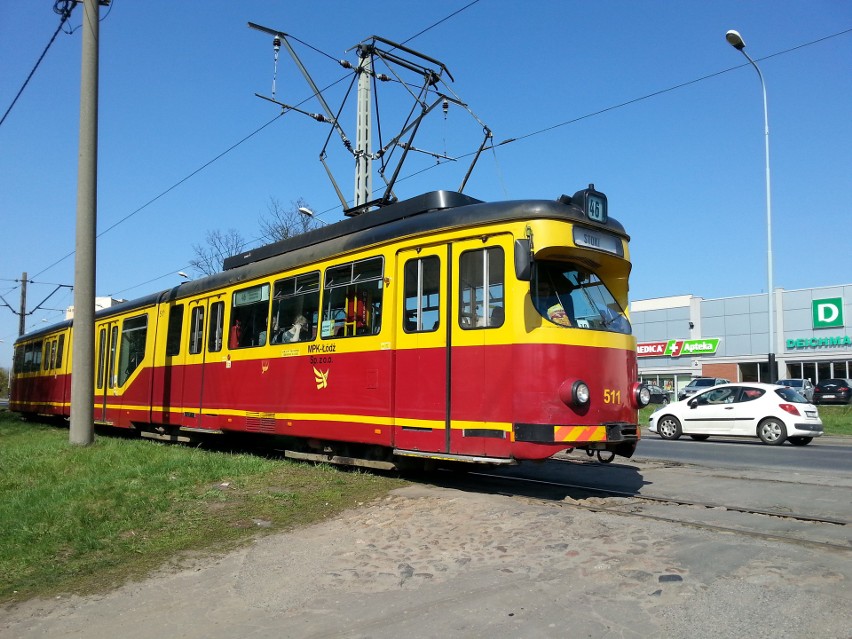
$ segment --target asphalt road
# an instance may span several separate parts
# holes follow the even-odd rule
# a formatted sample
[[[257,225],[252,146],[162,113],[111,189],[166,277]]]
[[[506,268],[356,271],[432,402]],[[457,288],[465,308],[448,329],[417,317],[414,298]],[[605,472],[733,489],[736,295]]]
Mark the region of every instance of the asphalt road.
[[[801,447],[784,444],[780,446],[770,446],[752,438],[711,438],[705,441],[696,441],[686,437],[672,441],[663,440],[657,435],[644,430],[634,458],[668,460],[703,466],[730,468],[761,468],[769,470],[795,469],[801,471],[818,470],[825,473],[852,473],[852,438],[828,437],[817,438],[811,444]]]

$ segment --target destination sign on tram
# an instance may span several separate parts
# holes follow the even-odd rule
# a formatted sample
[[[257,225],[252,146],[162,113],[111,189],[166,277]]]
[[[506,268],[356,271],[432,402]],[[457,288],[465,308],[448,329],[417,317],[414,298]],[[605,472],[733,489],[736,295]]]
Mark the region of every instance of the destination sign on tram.
[[[623,246],[620,238],[611,234],[585,228],[576,225],[573,230],[573,237],[575,245],[594,249],[614,254],[620,257],[624,256]]]

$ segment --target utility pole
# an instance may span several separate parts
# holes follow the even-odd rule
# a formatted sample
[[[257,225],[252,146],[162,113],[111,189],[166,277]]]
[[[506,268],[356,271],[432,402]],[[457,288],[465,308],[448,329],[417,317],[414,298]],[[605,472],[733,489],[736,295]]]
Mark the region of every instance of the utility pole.
[[[372,195],[371,140],[371,100],[372,58],[369,52],[364,48],[359,48],[358,52],[360,59],[357,91],[355,169],[354,209],[365,206]]]
[[[94,442],[94,341],[97,187],[97,147],[99,48],[99,7],[101,0],[81,0],[84,7],[82,46],[77,208],[74,301],[72,378],[71,383],[71,412],[69,440],[71,444],[88,445]]]
[[[19,318],[19,336],[23,335],[25,332],[26,304],[27,286],[28,279],[27,272],[23,272],[21,280],[22,284]]]

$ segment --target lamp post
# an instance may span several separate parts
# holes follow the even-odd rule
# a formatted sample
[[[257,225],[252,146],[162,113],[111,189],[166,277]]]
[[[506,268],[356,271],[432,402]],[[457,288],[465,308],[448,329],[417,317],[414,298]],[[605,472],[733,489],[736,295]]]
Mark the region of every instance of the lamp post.
[[[763,98],[765,145],[765,176],[766,198],[767,238],[767,283],[769,326],[769,350],[768,354],[769,374],[768,382],[773,383],[776,378],[774,314],[773,264],[772,247],[771,202],[769,149],[769,133],[766,89],[763,76],[758,66],[745,50],[745,44],[743,39],[737,31],[731,30],[726,33],[726,39],[731,46],[740,51],[756,70],[761,83]]]
[[[327,222],[317,217],[314,212],[310,209],[306,207],[299,207],[298,212],[305,216],[314,220],[318,222],[323,225],[328,225]]]

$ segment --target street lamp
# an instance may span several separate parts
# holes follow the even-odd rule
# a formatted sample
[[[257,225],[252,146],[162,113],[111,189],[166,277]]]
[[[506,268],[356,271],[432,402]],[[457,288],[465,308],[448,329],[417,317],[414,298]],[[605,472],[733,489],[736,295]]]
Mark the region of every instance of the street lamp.
[[[324,225],[328,225],[328,223],[318,218],[312,210],[306,207],[298,207],[298,211],[302,214],[309,218],[311,218],[316,221]]]
[[[769,152],[769,133],[766,89],[763,76],[758,66],[745,50],[745,43],[739,32],[730,29],[726,34],[726,41],[743,54],[757,72],[762,87],[763,99],[765,143],[765,174],[766,196],[767,240],[767,262],[769,330],[769,351],[768,355],[769,371],[769,383],[774,382],[776,377],[774,322],[773,258],[772,251],[771,202]]]

